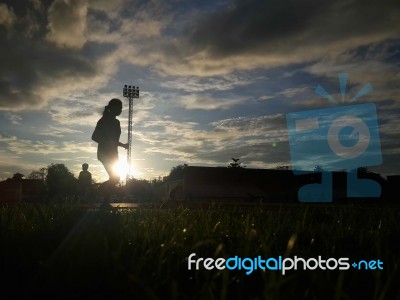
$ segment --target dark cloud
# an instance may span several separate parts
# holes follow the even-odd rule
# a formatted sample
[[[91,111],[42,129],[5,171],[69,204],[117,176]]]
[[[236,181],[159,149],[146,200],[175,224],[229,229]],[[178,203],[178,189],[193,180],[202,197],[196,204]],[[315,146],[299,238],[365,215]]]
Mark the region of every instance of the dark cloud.
[[[50,98],[55,97],[60,93],[61,95],[68,90],[80,85],[85,81],[93,80],[99,70],[97,64],[87,56],[83,55],[84,51],[59,47],[55,44],[46,40],[47,20],[43,10],[36,11],[32,1],[32,7],[27,7],[24,11],[19,8],[14,9],[9,5],[9,9],[16,12],[16,23],[11,27],[0,26],[0,40],[2,44],[0,51],[2,62],[0,66],[0,110],[36,109],[44,106]]]
[[[399,33],[398,25],[400,18],[398,1],[392,0],[375,1],[371,0],[344,0],[340,1],[328,0],[324,1],[312,0],[288,0],[274,1],[242,0],[222,11],[206,16],[188,30],[190,44],[198,51],[207,50],[211,55],[216,57],[268,51],[275,53],[281,51],[292,51],[300,45],[315,45],[356,37],[361,38],[373,35],[381,35]]]
[[[93,62],[78,54],[64,49],[59,49],[54,46],[47,43],[39,43],[32,40],[20,39],[18,34],[7,40],[7,47],[0,47],[0,55],[8,59],[0,65],[0,109],[9,109],[30,108],[40,107],[44,105],[47,99],[46,95],[47,93],[46,89],[57,89],[58,84],[61,91],[65,91],[65,85],[70,79],[89,78],[96,75],[96,66]],[[0,35],[0,39],[4,40],[4,36]]]

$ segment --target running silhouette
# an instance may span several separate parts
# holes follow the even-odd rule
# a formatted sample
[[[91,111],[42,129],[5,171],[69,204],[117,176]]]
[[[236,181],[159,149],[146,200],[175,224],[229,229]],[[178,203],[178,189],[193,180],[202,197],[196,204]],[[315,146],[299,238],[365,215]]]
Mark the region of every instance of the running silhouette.
[[[100,185],[99,189],[100,195],[105,195],[104,202],[108,202],[112,193],[120,179],[119,175],[115,170],[115,166],[118,161],[118,146],[128,149],[128,144],[123,144],[119,142],[121,131],[120,122],[116,117],[120,115],[122,110],[122,104],[121,100],[115,98],[110,100],[107,106],[105,107],[102,118],[98,121],[95,129],[92,135],[92,140],[98,143],[97,156],[98,160],[102,163],[109,176],[109,179]]]

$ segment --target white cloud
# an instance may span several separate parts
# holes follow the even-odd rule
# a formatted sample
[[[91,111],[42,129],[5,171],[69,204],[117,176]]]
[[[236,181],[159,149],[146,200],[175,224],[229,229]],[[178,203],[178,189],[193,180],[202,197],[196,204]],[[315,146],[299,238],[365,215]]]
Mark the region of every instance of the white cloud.
[[[6,117],[11,123],[11,124],[15,125],[19,125],[21,124],[20,122],[22,121],[22,117],[19,115],[11,113],[8,113],[7,112]]]
[[[288,98],[293,98],[291,97],[297,96],[302,93],[310,91],[310,87],[304,86],[302,87],[288,88],[282,91],[277,93],[277,95],[282,95]]]
[[[215,77],[202,78],[190,76],[191,77],[180,77],[171,80],[163,81],[160,85],[168,89],[173,89],[180,90],[193,93],[193,92],[216,91],[226,91],[231,90],[235,88],[242,87],[260,80],[265,80],[267,77],[261,77],[251,78],[253,77],[231,74],[230,75]]]
[[[13,9],[8,7],[7,4],[1,3],[0,4],[0,25],[2,25],[8,28],[12,27],[15,23],[17,19],[17,18],[13,10]]]
[[[59,137],[63,137],[67,134],[70,134],[83,133],[82,131],[76,130],[69,128],[63,127],[49,126],[49,127],[42,131],[38,133],[38,135],[47,136]]]
[[[242,104],[246,101],[245,100],[239,99],[213,99],[212,95],[206,94],[191,94],[189,95],[181,96],[179,100],[180,105],[182,105],[185,109],[192,110],[197,109],[204,110],[229,109],[237,105]]]
[[[94,147],[93,143],[89,142],[78,142],[70,141],[58,142],[50,140],[39,141],[20,139],[15,136],[10,136],[0,135],[0,143],[4,144],[4,148],[10,153],[23,157],[28,156],[43,156],[51,154],[53,155],[58,154],[63,154],[84,153],[88,153],[92,154],[96,152],[96,148]]]
[[[130,37],[134,39],[147,38],[156,38],[161,36],[161,31],[164,25],[158,20],[147,19],[145,20],[138,20],[124,19],[120,28],[122,35]]]
[[[136,139],[144,144],[142,152],[147,155],[155,154],[160,155],[164,160],[184,162],[192,164],[227,165],[227,161],[231,156],[246,158],[245,162],[263,160],[275,165],[288,159],[287,148],[287,135],[283,117],[279,114],[270,116],[263,116],[251,118],[246,117],[221,120],[209,124],[210,130],[199,129],[200,124],[192,122],[179,122],[170,118],[155,120],[142,120],[133,133]],[[274,148],[274,144],[279,146]]]
[[[51,5],[48,12],[48,27],[49,31],[47,35],[47,39],[52,42],[61,47],[81,48],[86,42],[86,38],[85,34],[86,28],[86,21],[88,5],[87,0],[55,0]]]
[[[107,0],[89,0],[89,8],[95,10],[101,11],[105,13],[111,18],[117,18],[121,8],[124,2],[123,0],[111,0],[113,1]]]

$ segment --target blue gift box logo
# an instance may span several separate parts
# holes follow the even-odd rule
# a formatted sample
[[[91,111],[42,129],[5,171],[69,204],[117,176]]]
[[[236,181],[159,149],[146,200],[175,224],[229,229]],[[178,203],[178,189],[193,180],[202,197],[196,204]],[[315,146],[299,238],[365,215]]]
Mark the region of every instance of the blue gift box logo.
[[[368,104],[344,105],[331,108],[298,112],[290,113],[286,116],[293,173],[297,175],[312,171],[317,165],[323,169],[321,183],[313,184],[308,184],[300,188],[298,194],[299,202],[332,202],[332,171],[347,170],[347,197],[379,197],[381,193],[381,187],[376,181],[365,179],[357,179],[357,168],[362,167],[376,166],[382,163],[382,158],[376,109],[375,104],[369,103]],[[347,74],[341,73],[339,77],[343,103],[347,78]],[[331,101],[337,103],[322,87],[318,86],[315,92]],[[372,86],[368,83],[352,100],[351,102],[372,90]]]

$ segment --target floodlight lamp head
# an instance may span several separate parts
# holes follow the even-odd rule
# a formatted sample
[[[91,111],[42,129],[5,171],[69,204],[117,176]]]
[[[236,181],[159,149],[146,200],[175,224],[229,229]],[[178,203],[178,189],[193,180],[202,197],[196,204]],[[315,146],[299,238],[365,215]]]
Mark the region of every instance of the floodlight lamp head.
[[[124,85],[123,92],[123,96],[129,98],[139,98],[139,87],[137,87],[129,85]]]

